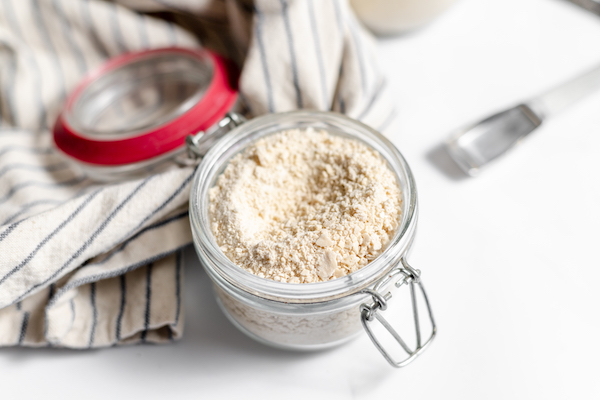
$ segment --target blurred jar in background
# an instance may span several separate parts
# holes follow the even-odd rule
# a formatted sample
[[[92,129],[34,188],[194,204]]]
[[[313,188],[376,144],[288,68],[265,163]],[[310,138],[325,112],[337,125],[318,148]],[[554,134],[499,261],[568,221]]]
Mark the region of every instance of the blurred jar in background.
[[[402,33],[419,27],[431,21],[452,5],[457,0],[350,0],[350,3],[360,20],[371,30],[378,35],[390,35]]]

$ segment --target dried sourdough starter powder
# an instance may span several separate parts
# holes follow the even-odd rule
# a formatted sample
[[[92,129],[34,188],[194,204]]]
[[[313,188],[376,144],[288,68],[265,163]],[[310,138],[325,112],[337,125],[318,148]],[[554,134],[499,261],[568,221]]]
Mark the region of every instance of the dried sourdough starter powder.
[[[348,307],[328,312],[320,312],[291,315],[278,313],[244,304],[220,288],[215,287],[221,305],[236,322],[249,332],[273,343],[280,345],[303,346],[328,345],[342,342],[363,331],[361,321],[360,310],[358,304]]]
[[[211,228],[220,248],[231,261],[248,271],[265,278],[292,283],[310,283],[338,278],[360,269],[380,254],[399,225],[401,213],[401,191],[395,176],[379,153],[358,141],[329,134],[325,131],[309,129],[284,131],[263,138],[232,159],[209,193],[210,203]]]

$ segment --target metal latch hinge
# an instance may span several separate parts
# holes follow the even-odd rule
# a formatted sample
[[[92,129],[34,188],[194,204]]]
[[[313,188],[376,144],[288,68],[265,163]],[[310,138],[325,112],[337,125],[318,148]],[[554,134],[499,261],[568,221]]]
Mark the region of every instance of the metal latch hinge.
[[[372,302],[361,304],[360,308],[362,325],[376,347],[390,364],[395,367],[402,367],[413,361],[431,342],[435,336],[437,331],[430,304],[424,288],[420,280],[420,271],[413,268],[402,258],[401,263],[377,283],[373,289],[366,289],[361,292],[372,296]],[[380,311],[385,311],[388,307],[388,302],[392,297],[392,292],[388,290],[383,295],[381,291],[393,284],[397,289],[404,285],[409,286],[411,299],[416,338],[416,346],[412,349],[382,315]],[[381,341],[375,334],[371,325],[376,319],[391,335],[408,356],[397,362],[389,351],[384,347]],[[420,322],[415,290],[415,285],[417,285],[423,297],[431,324],[431,333],[426,341],[422,341]]]
[[[241,115],[234,112],[229,112],[215,125],[206,131],[201,131],[195,134],[186,137],[186,147],[187,151],[185,157],[181,157],[177,160],[180,164],[189,165],[193,165],[197,164],[211,147],[222,137],[236,127],[244,123],[247,120]]]

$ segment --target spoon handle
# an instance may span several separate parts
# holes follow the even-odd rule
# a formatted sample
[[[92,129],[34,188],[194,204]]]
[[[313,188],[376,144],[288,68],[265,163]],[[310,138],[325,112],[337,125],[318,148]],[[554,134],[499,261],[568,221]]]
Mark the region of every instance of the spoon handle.
[[[599,89],[600,89],[600,64],[594,68],[583,74],[554,88],[531,100],[527,104],[535,113],[543,119],[556,114],[565,109],[577,101]]]

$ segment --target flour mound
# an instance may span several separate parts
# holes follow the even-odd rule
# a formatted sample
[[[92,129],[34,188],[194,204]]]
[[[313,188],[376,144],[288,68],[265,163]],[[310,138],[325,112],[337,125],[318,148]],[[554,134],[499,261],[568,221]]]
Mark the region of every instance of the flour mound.
[[[393,172],[379,153],[358,141],[332,135],[325,131],[309,129],[283,131],[263,138],[232,159],[209,193],[211,228],[218,244],[226,256],[238,266],[258,276],[283,282],[306,283],[325,281],[341,277],[360,269],[378,256],[385,248],[398,226],[401,218],[401,190]]]

